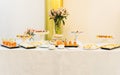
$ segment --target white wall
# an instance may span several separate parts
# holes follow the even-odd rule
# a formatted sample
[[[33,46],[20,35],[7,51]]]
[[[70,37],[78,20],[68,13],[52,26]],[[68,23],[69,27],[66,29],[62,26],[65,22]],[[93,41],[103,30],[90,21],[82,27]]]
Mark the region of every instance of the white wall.
[[[67,34],[68,33],[70,33],[70,31],[75,30],[84,31],[84,33],[80,35],[80,40],[86,42],[84,41],[94,42],[98,42],[97,38],[96,40],[96,35],[102,34],[105,35],[113,35],[114,39],[110,41],[119,42],[120,42],[120,13],[120,1],[118,0],[70,0],[72,1],[68,0],[64,0],[64,4],[65,8],[67,8],[69,12],[70,15],[69,15],[66,26],[65,25],[64,31],[66,32],[68,32],[63,34],[65,34],[67,38],[71,36]]]
[[[26,30],[24,29],[30,28],[34,28],[32,27],[37,28],[44,29],[44,3],[45,5],[44,0],[0,0],[0,38],[8,37],[12,37],[16,36],[16,34],[22,33]]]

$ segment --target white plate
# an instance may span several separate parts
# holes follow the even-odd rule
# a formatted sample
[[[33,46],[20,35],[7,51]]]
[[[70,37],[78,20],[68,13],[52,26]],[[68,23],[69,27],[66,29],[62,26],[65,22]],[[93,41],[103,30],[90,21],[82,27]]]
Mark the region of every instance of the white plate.
[[[48,48],[50,46],[46,45],[40,45],[41,48]]]
[[[86,49],[88,48],[82,48],[85,50],[96,50],[100,48],[98,47],[96,48],[92,48]]]

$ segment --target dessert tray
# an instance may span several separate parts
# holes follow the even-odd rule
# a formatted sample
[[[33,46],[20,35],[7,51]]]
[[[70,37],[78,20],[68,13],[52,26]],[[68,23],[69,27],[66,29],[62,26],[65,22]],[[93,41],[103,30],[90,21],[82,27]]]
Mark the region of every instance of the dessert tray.
[[[60,45],[64,45],[64,47],[79,47],[79,46],[76,41],[67,41],[57,40],[55,43],[56,47],[58,47]]]
[[[100,49],[110,50],[118,48],[120,48],[120,44],[108,44],[100,47],[102,48]]]
[[[6,48],[13,49],[21,47],[18,45],[14,47],[6,46],[1,44],[1,46]]]
[[[20,45],[20,47],[27,49],[32,49],[37,47],[28,43],[22,43],[18,45]]]
[[[75,46],[73,45],[69,46],[71,45],[66,46],[66,45],[63,47],[75,47],[75,48],[79,47],[79,45]],[[55,46],[58,47],[58,45]]]
[[[70,46],[69,45],[64,47],[80,47],[78,45],[74,46],[70,45],[72,46]]]
[[[19,48],[19,44],[18,46],[17,43],[14,39],[3,39],[2,42],[1,46],[4,47],[11,49],[18,48]]]

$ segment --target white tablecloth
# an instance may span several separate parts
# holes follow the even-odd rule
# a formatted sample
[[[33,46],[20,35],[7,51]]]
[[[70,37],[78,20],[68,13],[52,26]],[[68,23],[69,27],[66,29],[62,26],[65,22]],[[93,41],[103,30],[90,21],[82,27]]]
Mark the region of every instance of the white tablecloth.
[[[120,49],[111,50],[111,51],[104,50],[98,49],[100,50],[84,50],[80,48],[74,49],[65,49],[57,50],[59,49],[54,50],[42,49],[40,48],[27,50],[22,48],[18,49],[8,49],[1,47],[0,48],[0,75],[120,75]]]

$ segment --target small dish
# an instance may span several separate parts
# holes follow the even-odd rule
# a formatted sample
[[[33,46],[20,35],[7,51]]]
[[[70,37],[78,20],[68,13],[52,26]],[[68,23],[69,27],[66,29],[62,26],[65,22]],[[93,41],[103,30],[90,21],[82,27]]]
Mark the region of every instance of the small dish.
[[[59,50],[60,49],[64,49],[65,48],[64,45],[58,45]]]
[[[46,45],[40,45],[41,48],[48,48],[50,46]]]
[[[56,48],[55,45],[49,45],[49,50],[54,50]]]

